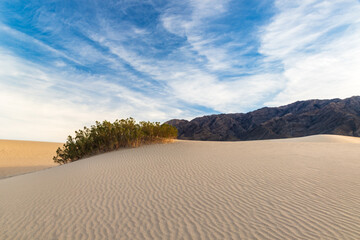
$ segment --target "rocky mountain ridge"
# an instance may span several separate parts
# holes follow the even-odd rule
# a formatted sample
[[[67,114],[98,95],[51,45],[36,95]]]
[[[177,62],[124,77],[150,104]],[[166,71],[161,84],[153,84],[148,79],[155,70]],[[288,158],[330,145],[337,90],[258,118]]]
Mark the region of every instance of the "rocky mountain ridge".
[[[277,107],[266,107],[247,113],[241,113],[210,115],[196,118],[190,121],[175,119],[165,122],[178,128],[178,139],[205,140],[223,141],[246,140],[273,139],[305,136],[317,134],[333,134],[360,137],[360,96],[355,96],[350,98],[344,99],[316,100],[298,101],[288,105]]]

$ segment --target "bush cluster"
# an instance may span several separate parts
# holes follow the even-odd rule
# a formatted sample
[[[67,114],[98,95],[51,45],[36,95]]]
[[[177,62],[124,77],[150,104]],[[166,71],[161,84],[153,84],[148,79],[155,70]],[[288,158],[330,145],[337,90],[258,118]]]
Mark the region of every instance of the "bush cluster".
[[[85,127],[81,130],[75,131],[75,137],[68,136],[67,140],[63,147],[57,149],[56,154],[53,158],[54,162],[62,164],[75,161],[85,157],[126,147],[137,147],[144,144],[159,142],[163,142],[177,137],[177,129],[172,125],[148,122],[140,122],[138,123],[132,118],[117,120],[112,123],[108,121],[98,122],[90,128]]]

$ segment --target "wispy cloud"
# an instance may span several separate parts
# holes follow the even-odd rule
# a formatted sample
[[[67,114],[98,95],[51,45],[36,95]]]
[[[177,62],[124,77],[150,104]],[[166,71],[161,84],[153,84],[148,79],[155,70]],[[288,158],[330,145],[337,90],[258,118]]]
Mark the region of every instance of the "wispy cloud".
[[[0,60],[3,64],[0,73],[0,87],[1,91],[0,102],[0,125],[5,126],[0,133],[2,138],[49,140],[63,141],[69,132],[87,125],[93,124],[95,120],[124,118],[132,116],[140,120],[167,120],[170,113],[177,116],[188,115],[187,111],[172,106],[162,98],[154,96],[149,96],[114,83],[113,76],[101,76],[87,75],[75,72],[62,72],[55,69],[49,69],[11,55],[0,48]]]
[[[200,62],[204,62],[207,69],[212,71],[230,69],[235,61],[231,56],[229,52],[230,48],[224,32],[219,32],[209,31],[209,27],[213,26],[211,23],[220,18],[227,12],[228,3],[229,1],[196,1],[184,2],[180,4],[176,2],[168,7],[161,16],[161,20],[164,27],[170,32],[179,36],[186,38],[188,44],[188,48],[183,48],[190,52],[193,51],[197,56]],[[186,9],[186,11],[182,11],[179,9]]]
[[[38,49],[55,55],[55,56],[64,58],[78,64],[81,64],[77,60],[67,55],[63,52],[56,49],[50,46],[35,38],[17,30],[10,27],[0,22],[0,31],[4,37],[6,37],[5,35],[9,36],[15,39],[20,42],[21,46],[23,44],[29,44]]]
[[[265,61],[280,61],[283,68],[282,74],[285,79],[282,91],[268,103],[274,105],[287,103],[301,99],[318,98],[346,97],[359,94],[360,84],[358,77],[360,73],[359,67],[360,59],[360,18],[360,2],[355,0],[329,1],[314,0],[310,1],[294,1],[290,2],[280,0],[275,3],[279,11],[264,29],[261,37],[262,41],[260,52],[266,56]]]
[[[152,55],[142,56],[142,53],[125,45],[122,38],[120,42],[112,37],[99,38],[98,42],[110,50],[114,54],[130,65],[136,70],[148,76],[155,81],[165,83],[167,91],[172,93],[173,97],[188,103],[207,107],[219,112],[234,112],[249,109],[262,101],[277,90],[275,82],[279,80],[279,75],[264,71],[258,71],[260,75],[249,77],[245,75],[253,70],[239,66],[247,64],[242,55],[248,53],[247,48],[234,51],[233,47],[245,46],[243,42],[230,42],[227,36],[223,37],[223,32],[211,32],[206,26],[216,19],[220,18],[227,10],[226,1],[209,2],[199,1],[190,1],[181,3],[175,2],[166,6],[160,15],[160,27],[164,27],[169,33],[174,34],[182,39],[179,47],[164,58],[158,58]],[[107,27],[108,36],[114,36],[115,30]],[[232,77],[223,77],[217,73],[220,72],[228,74]]]

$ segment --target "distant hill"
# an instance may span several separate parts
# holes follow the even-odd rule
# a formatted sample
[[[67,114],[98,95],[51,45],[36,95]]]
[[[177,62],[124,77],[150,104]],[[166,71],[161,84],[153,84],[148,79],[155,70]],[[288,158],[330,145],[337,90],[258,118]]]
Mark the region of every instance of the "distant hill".
[[[349,136],[360,136],[360,95],[346,99],[316,100],[299,101],[288,105],[277,107],[266,107],[248,113],[222,114],[205,116],[196,118],[190,121],[175,119],[165,122],[178,128],[178,139],[206,140],[218,140],[222,141],[241,140],[275,139],[280,138],[298,137],[319,134],[333,134]]]

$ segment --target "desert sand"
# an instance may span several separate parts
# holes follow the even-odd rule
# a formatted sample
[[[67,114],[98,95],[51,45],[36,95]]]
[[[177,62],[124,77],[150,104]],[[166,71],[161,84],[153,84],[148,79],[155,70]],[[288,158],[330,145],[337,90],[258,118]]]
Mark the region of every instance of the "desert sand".
[[[52,158],[55,154],[57,148],[63,145],[60,143],[43,142],[29,141],[3,140],[0,140],[0,179],[6,177],[22,174],[39,170],[58,165],[53,162]]]
[[[358,138],[334,136],[314,136],[295,139],[240,142],[220,142],[176,141],[175,143],[150,145],[134,149],[125,149],[96,156],[65,165],[0,180],[0,239],[267,239],[360,239],[360,146]]]

